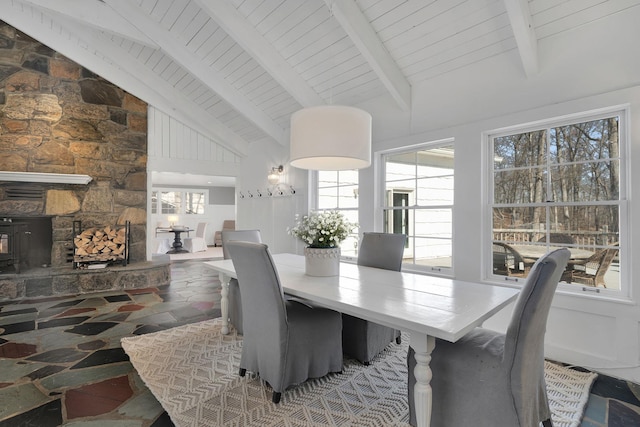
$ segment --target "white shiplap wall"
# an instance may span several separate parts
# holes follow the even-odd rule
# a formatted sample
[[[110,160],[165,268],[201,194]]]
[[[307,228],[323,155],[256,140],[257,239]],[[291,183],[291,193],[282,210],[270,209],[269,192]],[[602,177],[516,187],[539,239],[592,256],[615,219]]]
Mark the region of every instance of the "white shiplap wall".
[[[150,106],[148,113],[148,152],[149,158],[148,171],[188,173],[210,175],[237,176],[237,165],[240,161],[240,157],[218,143],[189,127],[167,114],[155,108]]]

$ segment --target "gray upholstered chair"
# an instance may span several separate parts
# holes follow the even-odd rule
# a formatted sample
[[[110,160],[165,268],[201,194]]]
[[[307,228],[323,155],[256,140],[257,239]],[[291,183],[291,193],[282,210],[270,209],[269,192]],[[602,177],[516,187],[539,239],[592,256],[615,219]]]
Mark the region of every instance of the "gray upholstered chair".
[[[286,300],[280,283],[279,276],[266,244],[238,241],[229,241],[226,245],[233,261],[242,293],[244,337],[240,365],[240,375],[244,376],[247,370],[256,373],[273,388],[272,403],[279,403],[282,392],[291,385],[302,383],[308,379],[321,377],[333,372],[340,372],[342,368],[342,354],[341,335],[342,323],[340,313],[324,308],[309,306],[297,300]]]
[[[239,285],[237,279],[231,279],[229,283],[228,302],[228,306],[229,320],[239,334],[243,334],[242,313],[242,305]],[[221,239],[224,259],[231,259],[226,244],[228,241],[246,241],[256,243],[262,243],[260,230],[223,230],[221,233]]]
[[[456,426],[493,427],[499,426],[538,427],[541,421],[546,426],[551,426],[544,374],[544,341],[547,319],[553,297],[562,273],[566,267],[570,254],[568,249],[562,248],[545,255],[534,264],[515,304],[513,313],[506,334],[482,328],[476,328],[455,343],[437,339],[430,364],[433,375],[431,382],[433,394],[431,426]],[[416,382],[412,373],[415,367],[414,353],[410,347],[408,354],[410,424],[416,426],[413,389]]]
[[[346,355],[352,357],[365,364],[369,364],[373,358],[388,346],[394,339],[400,344],[400,331],[352,316],[343,314],[343,350]],[[397,271],[401,269],[402,261],[406,239],[405,234],[400,234],[365,232],[360,245],[357,262],[359,265]]]

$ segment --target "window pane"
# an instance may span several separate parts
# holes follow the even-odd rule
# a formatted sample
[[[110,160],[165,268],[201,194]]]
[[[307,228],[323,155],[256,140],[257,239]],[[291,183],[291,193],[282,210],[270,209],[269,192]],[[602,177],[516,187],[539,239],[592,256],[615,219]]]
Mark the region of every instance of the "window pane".
[[[417,152],[413,151],[409,152],[389,155],[386,158],[386,162],[389,164],[405,165],[412,166],[416,164]]]
[[[157,214],[158,212],[158,192],[156,191],[152,191],[151,194],[151,213],[153,214]]]
[[[342,256],[357,256],[357,249],[359,232],[359,228],[357,226],[344,241],[340,244]],[[349,222],[354,223],[358,223],[358,210],[342,210],[340,211]]]
[[[452,206],[454,202],[454,150],[452,146],[443,146],[439,147],[425,148],[415,151],[385,156],[385,190],[384,231],[405,234],[408,238],[404,262],[423,267],[428,270],[443,268],[451,268],[452,226]]]
[[[320,188],[331,187],[335,187],[338,183],[338,171],[318,171],[318,187]]]
[[[162,214],[176,214],[181,213],[181,192],[162,192],[161,194]]]
[[[414,199],[416,192],[416,180],[412,178],[409,180],[387,181],[386,186],[387,193],[387,197],[385,201],[386,206],[404,206],[411,205],[415,205],[415,201]],[[394,199],[393,195],[399,193],[400,193],[409,195],[406,201],[404,201],[399,205],[397,199]]]
[[[350,223],[358,224],[358,177],[359,172],[356,170],[347,170],[343,171],[317,171],[318,180],[317,197],[317,209],[322,210],[339,210]],[[341,256],[357,256],[358,234],[358,227],[352,231],[352,232],[345,240],[340,243],[341,251]]]
[[[547,200],[546,193],[546,171],[541,167],[536,168],[531,168],[512,170],[501,170],[494,173],[494,203],[500,204],[519,203],[540,203]]]
[[[567,247],[571,252],[571,258],[561,280],[566,283],[620,289],[619,247],[620,233],[621,168],[619,132],[620,116],[615,116],[502,137],[493,139],[493,197],[492,216],[493,274],[526,277],[533,262],[555,247]],[[544,136],[549,135],[548,147]]]
[[[540,130],[541,131],[530,132],[494,138],[494,169],[512,168],[528,166],[530,167],[544,164],[546,160],[546,131]]]
[[[318,209],[333,209],[338,207],[337,192],[337,187],[331,187],[327,188],[318,188]]]
[[[342,186],[338,188],[339,195],[338,204],[338,208],[358,208],[358,185],[348,185],[346,186]]]
[[[502,207],[493,209],[493,240],[510,243],[519,242],[535,242],[542,236],[546,235],[547,230],[546,217],[546,207]]]
[[[343,185],[357,185],[359,181],[359,174],[358,170],[344,170],[339,172],[340,184]]]
[[[572,243],[586,248],[598,245],[610,245],[619,242],[618,221],[618,206],[561,206],[529,208],[495,208],[493,216],[493,239],[499,241],[510,243],[524,242],[557,243]],[[549,222],[545,221],[547,208],[549,212]]]
[[[596,206],[558,206],[550,208],[551,240],[552,244],[554,241],[554,234],[564,234],[570,236],[573,242],[581,247],[588,248],[598,245],[611,245],[619,242],[619,209],[617,205],[598,205]]]
[[[347,171],[318,171],[318,209],[333,209],[358,208],[358,170],[349,170]]]
[[[186,192],[185,195],[185,214],[204,214],[205,194],[202,192]]]
[[[451,258],[452,250],[451,239],[433,239],[420,237],[416,237],[411,239],[413,240],[415,251],[415,257],[414,264],[438,268],[452,268]]]
[[[443,176],[430,178],[424,178],[418,179],[416,183],[417,189],[417,197],[416,204],[420,206],[447,205],[453,204],[453,178],[452,174],[447,176]]]
[[[437,237],[451,239],[452,237],[452,209],[424,209],[415,211],[415,230],[414,234],[417,236]]]
[[[589,201],[606,201],[619,199],[619,180],[617,179],[620,167],[619,160],[594,162],[561,166],[551,167],[551,182],[555,201],[561,202],[574,201],[578,202]]]
[[[554,128],[550,130],[550,139],[552,147],[558,147],[552,154],[552,161],[561,164],[567,162],[590,161],[602,159],[619,158],[618,124],[618,117],[611,117],[598,120],[592,121]]]
[[[384,211],[385,213],[384,228],[384,232],[388,233],[403,234],[408,236],[413,234],[409,231],[413,230],[413,210],[407,209],[389,209]]]

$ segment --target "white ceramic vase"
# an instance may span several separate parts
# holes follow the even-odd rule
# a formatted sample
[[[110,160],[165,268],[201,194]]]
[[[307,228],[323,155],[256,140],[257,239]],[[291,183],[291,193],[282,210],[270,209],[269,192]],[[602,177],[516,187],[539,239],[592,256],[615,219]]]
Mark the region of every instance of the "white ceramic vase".
[[[340,256],[340,247],[330,248],[311,248],[307,247],[304,249],[305,261],[305,274],[312,276],[336,276],[339,274]]]

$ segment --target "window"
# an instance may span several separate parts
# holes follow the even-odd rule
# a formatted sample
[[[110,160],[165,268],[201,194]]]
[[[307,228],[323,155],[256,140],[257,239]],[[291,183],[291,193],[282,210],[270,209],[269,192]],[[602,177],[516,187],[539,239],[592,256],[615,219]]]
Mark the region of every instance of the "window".
[[[533,263],[543,254],[557,247],[568,247],[572,253],[569,264],[561,280],[574,289],[600,291],[605,289],[620,290],[620,260],[624,247],[620,240],[625,234],[623,217],[625,194],[622,173],[624,169],[621,153],[623,148],[624,111],[614,111],[565,120],[492,134],[489,139],[491,149],[490,198],[489,207],[491,220],[493,256],[490,261],[492,274],[514,281],[526,277]]]
[[[185,214],[204,214],[204,210],[205,198],[203,192],[184,192],[185,206]]]
[[[389,152],[382,155],[384,170],[383,223],[385,232],[407,234],[407,242],[404,257],[403,267],[434,272],[444,272],[452,268],[452,224],[454,196],[454,150],[451,140],[443,143],[424,145],[418,148],[413,147],[409,150]]]
[[[358,223],[358,170],[347,170],[343,171],[317,171],[318,184],[317,210],[336,210],[341,212],[347,220],[353,223]],[[352,231],[349,237],[340,244],[341,250],[341,255],[347,257],[357,257],[358,233],[357,228]]]
[[[204,214],[205,198],[205,192],[178,191],[152,191],[151,196],[151,214],[195,214],[200,215]]]

